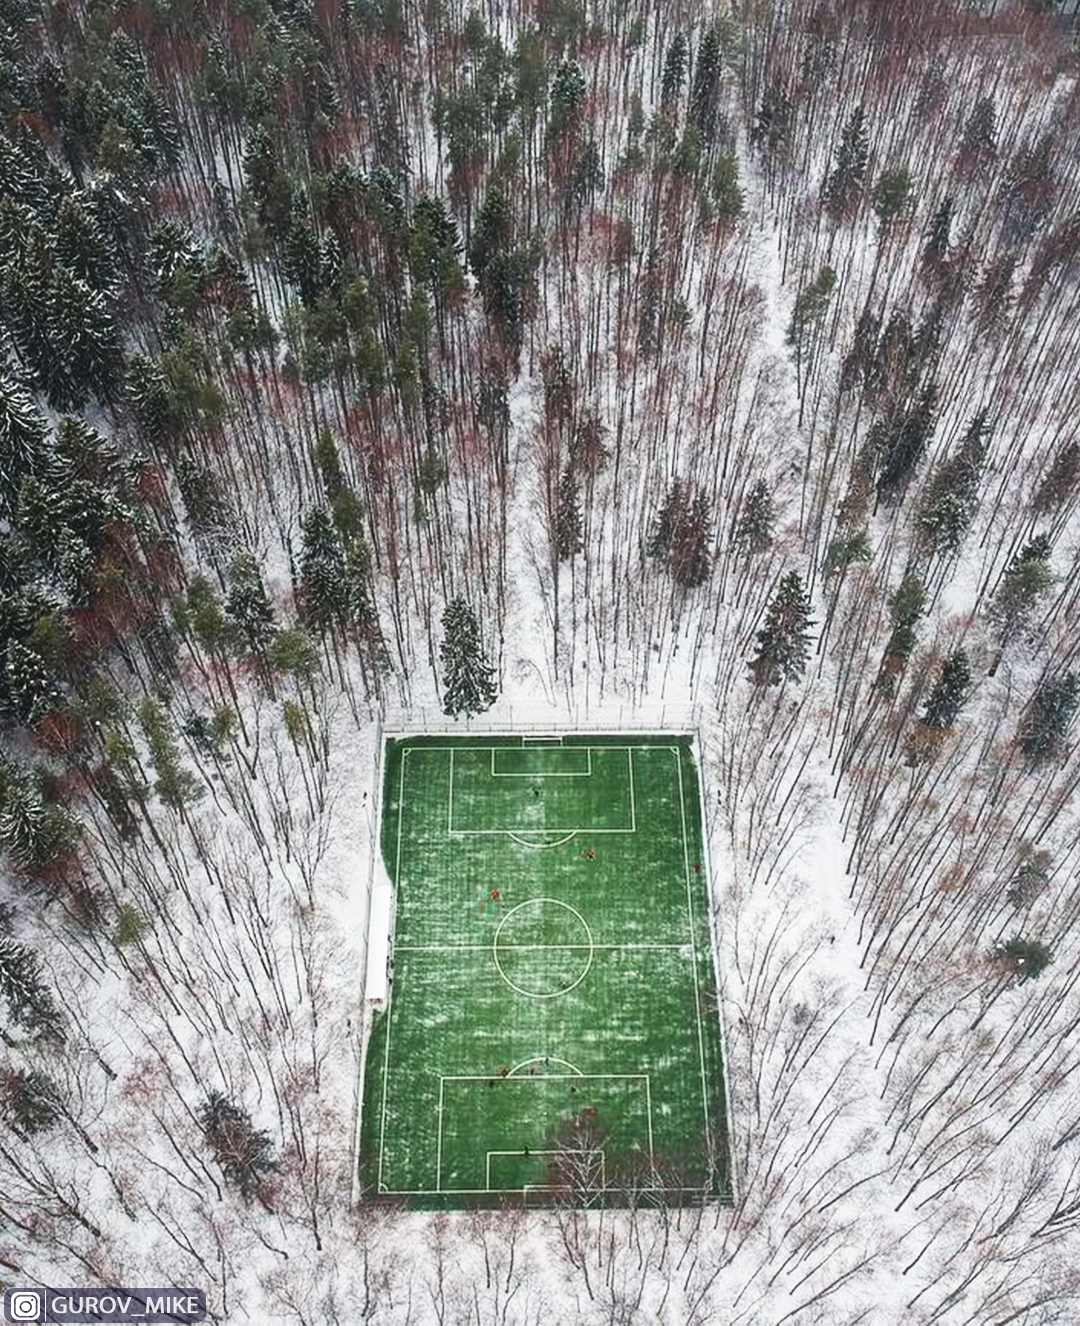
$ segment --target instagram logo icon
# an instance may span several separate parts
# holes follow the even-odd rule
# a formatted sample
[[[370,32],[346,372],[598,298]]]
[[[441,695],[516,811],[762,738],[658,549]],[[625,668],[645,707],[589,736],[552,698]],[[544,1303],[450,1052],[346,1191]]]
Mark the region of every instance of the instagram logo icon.
[[[5,1313],[11,1322],[37,1322],[43,1319],[43,1307],[41,1291],[36,1290],[17,1289],[8,1291],[6,1296]]]

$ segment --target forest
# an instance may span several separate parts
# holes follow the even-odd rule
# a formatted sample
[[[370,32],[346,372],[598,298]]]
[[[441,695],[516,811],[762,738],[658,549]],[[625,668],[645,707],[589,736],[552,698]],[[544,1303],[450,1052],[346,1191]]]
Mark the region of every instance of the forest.
[[[1069,0],[0,0],[0,1276],[5,1286],[198,1286],[214,1322],[677,1326],[1027,1326],[1080,1320],[1080,42]],[[637,1191],[612,1208],[413,1213],[357,1194],[355,1140],[365,939],[383,726],[662,728],[677,711],[701,750],[728,1075],[735,1205],[671,1208]]]

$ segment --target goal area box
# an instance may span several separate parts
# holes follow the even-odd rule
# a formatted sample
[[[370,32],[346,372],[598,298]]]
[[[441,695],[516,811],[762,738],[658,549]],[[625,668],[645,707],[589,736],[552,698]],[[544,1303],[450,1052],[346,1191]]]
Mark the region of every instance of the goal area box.
[[[367,961],[385,965],[387,1000],[369,1000],[358,1133],[358,1176],[362,1197],[431,1209],[560,1202],[578,1206],[731,1201],[732,1185],[721,1023],[704,846],[700,779],[691,736],[663,734],[387,738],[380,815],[381,872],[393,890],[390,926],[381,907]],[[369,964],[365,989],[384,988]]]

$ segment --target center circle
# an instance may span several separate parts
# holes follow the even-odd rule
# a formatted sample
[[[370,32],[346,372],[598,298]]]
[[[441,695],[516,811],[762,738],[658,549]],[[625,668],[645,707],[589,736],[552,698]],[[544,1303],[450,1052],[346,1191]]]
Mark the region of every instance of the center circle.
[[[590,928],[579,912],[567,903],[551,898],[536,898],[518,904],[505,914],[496,931],[493,943],[493,961],[504,982],[517,993],[535,998],[551,998],[568,993],[583,981],[593,962],[594,944]]]

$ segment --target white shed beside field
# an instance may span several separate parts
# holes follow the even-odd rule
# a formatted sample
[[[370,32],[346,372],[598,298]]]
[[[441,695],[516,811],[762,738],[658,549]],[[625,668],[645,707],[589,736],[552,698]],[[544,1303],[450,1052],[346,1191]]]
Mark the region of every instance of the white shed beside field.
[[[372,889],[368,933],[368,945],[365,990],[365,1000],[376,1005],[384,1004],[388,996],[389,975],[389,964],[393,911],[393,886],[386,880],[377,882]]]

